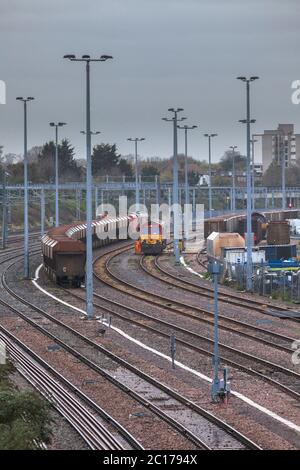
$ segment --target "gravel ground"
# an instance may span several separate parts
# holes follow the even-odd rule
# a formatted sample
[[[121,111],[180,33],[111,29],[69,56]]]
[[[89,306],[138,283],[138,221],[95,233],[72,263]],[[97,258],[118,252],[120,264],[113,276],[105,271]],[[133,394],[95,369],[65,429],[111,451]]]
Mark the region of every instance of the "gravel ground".
[[[259,413],[253,412],[252,408],[247,406],[243,403],[238,405],[242,410],[241,414],[243,418],[242,424],[240,420],[237,427],[245,432],[249,435],[251,426],[245,425],[245,414],[249,413],[249,419],[253,420],[253,416],[258,415],[253,422],[252,429],[251,439],[257,440],[257,426],[260,420],[264,423],[268,423],[267,429],[271,429],[276,431],[276,438],[271,434],[264,437],[264,447],[269,448],[288,448],[293,447],[293,444],[278,442],[278,434],[287,435],[290,441],[297,447],[297,435],[292,431],[287,430],[286,428],[263,416]],[[199,368],[199,363],[201,366],[201,372],[211,375],[211,361],[206,357],[202,357],[182,348],[182,351],[178,352],[178,359],[185,363],[187,363],[191,366],[195,363],[195,368]],[[133,327],[132,330],[135,337],[164,352],[169,355],[169,342],[162,346],[162,342],[161,337],[157,337],[154,342],[153,334],[149,339],[149,333],[143,330]],[[145,351],[133,345],[117,335],[116,339],[112,342],[115,348],[121,344],[127,345],[126,347],[135,348],[134,357],[137,358],[140,356],[149,355]],[[249,381],[249,377],[237,371],[234,371],[234,387],[238,390],[237,379],[239,378],[241,392],[245,392],[245,381]],[[250,377],[252,393],[246,393],[255,400],[262,389],[262,381],[253,381]],[[234,413],[234,420],[231,415],[231,420],[232,424],[237,425],[237,420],[235,417],[236,404],[234,404],[231,413],[225,413],[226,419],[229,420],[229,415]],[[266,397],[262,397],[261,404],[266,405],[270,405],[270,390],[269,390]],[[278,412],[278,403],[276,404],[278,397],[278,390],[271,391],[275,399],[274,410]],[[64,294],[65,299],[75,305],[82,306],[79,301],[71,300],[67,294]],[[162,378],[165,378],[165,367],[170,368],[169,364],[160,365],[160,369],[163,370]],[[151,354],[151,358],[150,363],[157,361],[166,362]],[[130,333],[130,327],[123,322],[122,328],[126,327],[126,331]],[[286,396],[281,393],[280,399],[283,403],[286,399]],[[205,384],[205,402],[207,402],[207,387]],[[296,416],[288,414],[286,418],[291,419]],[[114,318],[113,325],[120,326]],[[196,379],[198,391],[199,385],[199,379]],[[113,290],[113,298],[116,299],[116,295]],[[286,415],[286,403],[283,410]],[[124,352],[122,349],[122,357],[124,357]],[[186,375],[191,379],[191,374]],[[115,333],[111,332],[108,334],[112,335]],[[240,401],[233,398],[231,400]],[[263,434],[261,431],[260,439]],[[256,382],[256,387],[253,386]],[[249,409],[246,412],[245,408]],[[288,398],[289,401],[293,401]],[[220,410],[218,409],[218,415]],[[102,288],[101,293],[103,294]]]
[[[258,312],[251,308],[247,308],[240,305],[235,306],[222,301],[219,304],[219,312],[226,317],[241,320],[254,326],[259,326],[272,331],[295,338],[300,338],[300,322],[271,317],[263,313]],[[175,300],[183,301],[190,305],[197,307],[203,307],[213,312],[213,299],[209,299],[198,294],[187,291],[170,286],[163,284],[165,288],[165,295]],[[207,286],[211,288],[211,283],[207,281],[197,278],[190,273],[182,266],[175,266],[173,257],[165,255],[165,264],[172,273],[185,277],[191,280],[197,284]],[[130,281],[137,285],[144,285],[140,275],[135,281],[133,276]],[[123,264],[126,271],[126,259]],[[133,267],[134,261],[131,261],[130,267]],[[147,288],[151,289],[151,284],[147,284]],[[122,264],[118,270],[122,270]],[[231,289],[227,289],[227,294]],[[155,284],[154,293],[157,285]],[[219,290],[222,292],[223,288]]]
[[[246,339],[238,334],[220,330],[220,342],[225,345],[247,353],[257,355],[263,359],[277,363],[296,372],[300,372],[300,367],[292,364],[291,359],[291,354],[284,351],[280,351],[272,347],[262,344],[255,339]],[[133,256],[128,252],[120,255],[113,260],[111,269],[115,273],[122,279],[124,279],[126,267],[127,264],[127,270],[130,263],[130,273],[129,277],[133,278],[135,274],[137,280],[136,283],[140,289],[147,293],[159,294],[165,296],[164,291],[165,285],[158,280],[153,278],[143,271],[140,270],[138,258]],[[213,337],[213,324],[207,325],[195,319],[192,320],[183,314],[176,314],[172,311],[165,309],[165,315],[164,319],[168,320],[175,324],[212,339]],[[175,288],[172,292],[172,300],[174,290],[176,298],[174,300],[179,301],[185,304],[184,298],[189,298],[188,303],[192,304],[189,299],[194,295],[181,289]],[[136,294],[142,297],[143,293],[138,292],[132,288],[125,288],[126,292]],[[232,353],[224,350],[225,357],[230,358],[235,356]],[[238,358],[245,364],[249,363],[249,360]],[[100,269],[100,263],[97,263],[96,271]],[[177,317],[177,321],[173,322],[174,316]],[[159,302],[156,298],[152,302]],[[189,308],[186,313],[191,313]],[[288,376],[288,383],[291,381]],[[167,296],[171,298],[169,292]],[[120,263],[116,262],[120,259]],[[130,282],[134,282],[131,278]]]
[[[67,378],[89,395],[126,427],[139,439],[146,448],[155,449],[194,449],[193,445],[151,412],[122,392],[88,367],[81,364],[78,360],[61,350],[54,352],[49,352],[49,346],[54,343],[27,324],[21,319],[12,314],[1,317],[2,324],[8,328],[52,365]],[[45,301],[45,296],[41,294],[34,297],[36,302],[41,301],[43,307],[50,313],[64,315],[64,320],[67,315],[66,308],[58,310],[50,299],[46,298],[50,301],[51,307]],[[34,313],[33,318],[45,327],[50,320],[41,319],[40,313]],[[26,285],[27,289],[31,286],[36,294],[36,289],[27,281]],[[80,325],[85,328],[86,322],[79,321]],[[23,313],[28,311],[27,307],[23,307]],[[116,407],[116,403],[122,403],[121,407]],[[24,294],[24,290],[20,286],[21,282],[18,286]],[[106,365],[101,363],[102,367]]]
[[[259,435],[259,442],[265,448],[299,448],[299,435],[257,411],[232,396],[228,406],[217,406],[211,403],[209,397],[209,385],[193,375],[178,368],[174,372],[167,361],[133,344],[111,330],[107,332],[101,338],[91,323],[78,320],[79,315],[62,307],[50,299],[45,302],[45,297],[41,294],[37,294],[37,290],[31,285],[26,284],[26,291],[31,301],[34,294],[35,303],[52,309],[51,313],[56,315],[80,331],[84,330],[84,334],[95,339],[119,355],[165,383],[171,386],[201,405],[222,417],[228,422],[257,442]],[[299,423],[299,410],[292,399],[287,398],[284,394],[275,390],[261,382],[238,371],[232,371],[234,388],[237,389],[268,407],[274,406],[274,411],[291,420]],[[169,355],[169,345],[168,341],[141,328],[137,328],[113,317],[113,325],[125,329],[130,334],[164,353]],[[131,298],[126,294],[117,293],[112,289],[97,281],[97,285],[103,295],[116,300],[123,301],[151,314],[162,315],[162,312],[170,317],[165,309],[158,308]],[[202,372],[211,376],[211,360],[207,357],[178,346],[177,351],[177,359]],[[52,291],[75,305],[83,307],[82,302],[71,297],[55,287]],[[59,358],[58,365],[61,370],[71,374],[68,366]],[[247,394],[244,387],[250,380],[252,385],[247,387]],[[105,392],[109,394],[111,401],[115,401],[115,397],[111,398],[110,393],[106,388]],[[144,432],[148,429],[143,425],[139,431]],[[89,385],[84,385],[85,390],[94,388]],[[50,354],[57,357],[61,350]],[[51,283],[46,281],[47,288],[51,288]],[[23,293],[24,293],[24,286],[20,286]],[[22,327],[19,332],[25,333]],[[141,422],[140,415],[137,422]],[[136,416],[134,425],[136,429]],[[81,371],[79,376],[84,375]],[[77,375],[75,380],[79,380]]]
[[[253,412],[252,408],[232,397],[228,406],[216,406],[210,402],[210,387],[196,377],[177,368],[174,373],[171,368],[169,363],[153,354],[139,348],[114,332],[110,329],[105,335],[101,343],[112,351],[136,366],[182,393],[189,398],[205,408],[220,416],[256,442],[259,429],[259,442],[264,448],[277,449],[286,449],[297,448],[299,443],[297,434],[288,430],[283,426],[264,416],[259,413]],[[209,359],[197,356],[187,350],[180,348],[177,352],[177,359],[191,366],[201,370],[201,372],[211,375],[211,364]],[[162,344],[161,338],[152,336],[150,338],[148,333],[140,329],[131,332],[134,336],[150,346],[160,350],[169,355],[169,343]],[[243,389],[247,378],[245,374],[239,373],[239,380]],[[261,383],[256,385],[258,391],[261,387]],[[76,319],[73,319],[73,326],[76,326]],[[233,383],[236,390],[236,377]],[[116,326],[125,327],[117,322]],[[65,299],[70,300],[66,294]]]
[[[130,398],[94,371],[66,352],[62,349],[52,352],[49,351],[49,347],[53,346],[53,341],[47,338],[22,320],[23,324],[15,328],[15,320],[6,318],[2,324],[22,341],[31,348],[60,373],[102,407],[133,434],[142,443],[145,448],[152,449],[171,449],[175,448],[184,449],[194,449],[195,447],[152,413],[134,400]],[[117,402],[120,406],[116,407]]]

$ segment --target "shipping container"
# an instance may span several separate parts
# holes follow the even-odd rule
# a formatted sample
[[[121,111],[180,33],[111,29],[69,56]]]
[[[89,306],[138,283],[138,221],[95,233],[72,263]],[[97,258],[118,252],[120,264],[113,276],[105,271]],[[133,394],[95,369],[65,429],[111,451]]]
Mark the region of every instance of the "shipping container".
[[[207,255],[210,257],[221,257],[222,248],[245,248],[245,242],[243,238],[237,233],[223,233],[213,232],[207,239]]]
[[[224,248],[222,250],[222,257],[228,262],[233,264],[238,263],[245,263],[247,260],[247,253],[246,249]],[[256,264],[260,264],[261,262],[265,262],[265,251],[260,249],[259,250],[255,249],[252,252],[252,262]]]
[[[277,222],[273,221],[268,223],[267,230],[267,244],[270,245],[282,245],[289,244],[290,242],[290,227],[288,222],[286,221],[281,221]]]
[[[265,251],[267,261],[272,260],[277,260],[288,259],[296,257],[297,253],[297,246],[295,245],[268,245],[264,246],[261,246],[260,249]]]

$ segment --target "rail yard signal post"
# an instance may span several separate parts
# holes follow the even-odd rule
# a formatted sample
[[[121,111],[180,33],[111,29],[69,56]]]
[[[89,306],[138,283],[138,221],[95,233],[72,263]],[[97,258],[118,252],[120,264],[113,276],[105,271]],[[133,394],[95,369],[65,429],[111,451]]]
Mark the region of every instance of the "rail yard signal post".
[[[224,369],[223,374],[223,378],[221,381],[219,378],[219,367],[220,363],[219,352],[218,324],[218,284],[220,272],[220,264],[216,261],[209,263],[209,271],[213,278],[214,288],[214,345],[213,366],[214,370],[212,384],[212,399],[214,402],[218,402],[221,400],[227,399],[230,391],[230,384],[227,379],[228,371],[227,373],[227,368]]]

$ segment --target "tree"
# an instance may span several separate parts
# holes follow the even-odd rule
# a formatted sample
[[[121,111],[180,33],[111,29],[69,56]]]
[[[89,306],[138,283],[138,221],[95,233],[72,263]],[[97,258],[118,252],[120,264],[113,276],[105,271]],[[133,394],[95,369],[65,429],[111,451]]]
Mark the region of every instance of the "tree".
[[[263,176],[263,185],[270,187],[281,187],[282,183],[282,167],[277,163],[273,161],[270,165],[266,171]],[[300,176],[300,164],[296,164],[286,169],[286,185],[293,187],[299,186]]]
[[[224,154],[220,161],[220,168],[225,171],[232,171],[233,163],[233,153],[230,149],[224,153]],[[246,157],[240,154],[240,152],[235,152],[234,155],[235,169],[238,170],[244,170],[246,166]]]
[[[273,187],[279,186],[280,182],[281,174],[281,167],[273,161],[269,166],[265,172],[263,176],[263,184],[267,186],[275,186]]]
[[[141,174],[142,178],[146,178],[149,181],[153,181],[155,180],[155,176],[159,176],[160,174],[160,173],[157,167],[153,165],[149,164],[142,167]]]
[[[50,425],[51,421],[49,417],[49,405],[35,393],[31,392],[22,392],[6,389],[0,389],[0,449],[5,450],[25,450],[38,448],[39,442],[49,443],[51,436],[51,429]]]
[[[28,161],[29,162],[36,162],[38,161],[38,157],[41,152],[42,152],[43,148],[43,146],[35,146],[30,149],[29,149],[27,153]]]
[[[13,363],[8,359],[5,364],[0,364],[0,450],[20,450],[33,449],[37,448],[40,442],[49,443],[51,436],[51,428],[50,426],[52,421],[49,414],[50,406],[38,395],[34,392],[21,392],[15,388],[14,382],[10,380],[12,373],[16,371]]]
[[[199,182],[200,174],[197,172],[193,171],[189,171],[188,174],[188,184],[191,186],[196,186]]]
[[[6,166],[12,165],[21,161],[22,159],[21,155],[19,155],[12,153],[8,153],[4,155],[3,160]]]
[[[60,180],[76,180],[81,176],[81,171],[75,160],[75,152],[68,139],[63,139],[62,142],[58,146],[59,174]],[[55,178],[55,145],[53,141],[51,141],[44,144],[38,156],[38,160],[37,162],[39,169],[40,178],[42,181],[53,182]]]
[[[119,162],[121,155],[117,153],[117,148],[115,143],[113,145],[101,143],[93,147],[92,162],[92,171],[94,176],[102,176],[106,174],[110,174],[112,171],[118,167]]]
[[[121,174],[126,176],[131,177],[133,176],[133,170],[131,164],[127,162],[127,160],[123,158],[122,157],[119,161],[118,166],[119,171],[120,169]]]

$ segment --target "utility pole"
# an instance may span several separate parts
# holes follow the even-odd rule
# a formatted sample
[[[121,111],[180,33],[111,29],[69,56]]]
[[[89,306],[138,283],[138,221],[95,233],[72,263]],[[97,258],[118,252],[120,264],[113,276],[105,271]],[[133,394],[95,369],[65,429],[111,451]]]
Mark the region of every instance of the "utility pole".
[[[113,56],[103,55],[99,58],[92,58],[88,55],[84,55],[80,58],[76,58],[76,56],[72,54],[68,54],[63,57],[73,62],[85,62],[86,80],[86,161],[87,159],[86,168],[86,284],[86,312],[89,320],[93,318],[93,257],[92,250],[93,246],[92,241],[92,177],[91,152],[91,131],[90,116],[91,112],[90,107],[90,62],[103,62],[109,59]]]
[[[29,278],[29,220],[28,213],[29,199],[28,176],[28,166],[27,143],[27,102],[34,100],[33,97],[22,98],[24,97],[17,97],[16,100],[23,102],[24,110],[24,278],[27,279]]]
[[[255,76],[251,76],[248,80],[246,77],[238,77],[236,78],[246,83],[246,119],[240,120],[239,122],[246,124],[246,131],[247,153],[247,272],[246,287],[248,291],[251,291],[253,286],[252,277],[252,247],[253,243],[252,238],[252,198],[251,175],[250,140],[250,125],[256,121],[250,118],[250,83],[259,78],[260,77]]]
[[[209,152],[209,216],[211,219],[212,215],[212,180],[211,161],[211,138],[215,137],[219,134],[213,133],[215,134],[204,134],[204,136],[208,138],[209,148],[208,146]]]
[[[174,248],[175,260],[176,264],[180,264],[179,239],[179,225],[178,202],[178,191],[179,187],[178,182],[178,143],[177,138],[178,122],[187,119],[184,117],[178,118],[178,113],[184,110],[182,108],[169,108],[168,111],[174,114],[172,118],[162,118],[162,120],[169,122],[173,122],[173,202],[173,213],[174,225],[173,229],[174,233],[174,238],[173,242],[174,244]]]

